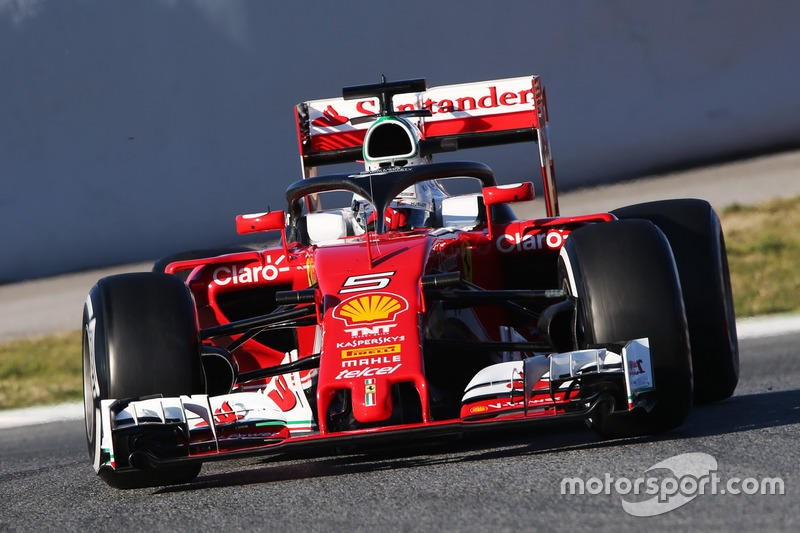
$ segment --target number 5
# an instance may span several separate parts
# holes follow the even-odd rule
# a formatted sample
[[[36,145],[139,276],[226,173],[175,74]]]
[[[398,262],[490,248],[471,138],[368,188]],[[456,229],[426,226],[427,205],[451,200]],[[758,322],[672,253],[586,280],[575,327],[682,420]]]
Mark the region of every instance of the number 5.
[[[379,290],[388,286],[391,281],[391,277],[397,272],[395,270],[390,272],[386,272],[352,276],[348,277],[343,284],[339,294],[368,291],[371,290]]]

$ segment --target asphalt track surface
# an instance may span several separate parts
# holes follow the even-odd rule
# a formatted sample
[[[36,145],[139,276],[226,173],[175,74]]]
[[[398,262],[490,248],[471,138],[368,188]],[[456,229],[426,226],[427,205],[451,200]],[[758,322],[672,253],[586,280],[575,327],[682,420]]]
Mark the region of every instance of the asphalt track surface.
[[[312,457],[288,456],[270,459],[254,458],[206,464],[195,482],[178,486],[120,491],[109,488],[95,476],[88,460],[82,420],[6,429],[0,433],[0,531],[207,531],[215,529],[241,531],[425,531],[640,530],[646,528],[711,531],[796,530],[800,527],[800,374],[797,353],[800,333],[742,340],[741,350],[741,380],[735,396],[723,402],[694,408],[684,426],[655,438],[603,441],[579,423],[424,445],[401,443],[395,449]],[[673,510],[649,517],[632,516],[622,508],[622,500],[638,502],[651,496],[622,495],[615,489],[618,478],[634,480],[661,474],[658,483],[666,495],[673,491],[664,479],[685,479],[670,471],[645,471],[660,462],[684,453],[705,453],[716,459],[719,484]],[[608,494],[562,494],[562,479],[603,480],[608,476],[613,480]],[[721,494],[728,483],[742,490],[765,485],[765,478],[782,480],[785,494]],[[688,496],[693,485],[684,485]]]
[[[308,457],[255,458],[206,464],[197,480],[187,485],[125,491],[110,489],[95,476],[88,460],[82,419],[73,419],[28,427],[0,427],[0,531],[186,531],[220,529],[246,531],[525,531],[549,529],[638,530],[645,528],[715,531],[799,530],[800,514],[800,369],[798,350],[800,334],[780,327],[765,336],[749,336],[741,342],[741,380],[734,397],[720,403],[696,407],[682,427],[654,438],[603,441],[579,423],[426,444],[398,443],[397,448]],[[687,503],[666,512],[673,480],[692,482],[689,476],[650,467],[688,453],[713,457],[719,486],[700,495],[686,484]],[[652,478],[655,474],[665,497],[660,514],[641,518],[628,513],[621,502],[640,502],[650,495],[621,494],[614,482]],[[613,480],[600,494],[562,494],[562,480],[578,478],[587,484]],[[747,489],[777,481],[783,485],[783,494],[733,494],[725,487]],[[611,207],[652,199],[614,193]],[[51,280],[36,280],[28,285],[49,285],[42,298],[65,286]],[[596,207],[602,201],[599,191],[589,195]],[[568,209],[565,195],[562,213],[579,212]],[[789,167],[799,168],[796,154]],[[8,291],[20,289],[17,285],[2,287]],[[71,279],[96,273],[73,274]],[[793,193],[786,190],[765,197]]]

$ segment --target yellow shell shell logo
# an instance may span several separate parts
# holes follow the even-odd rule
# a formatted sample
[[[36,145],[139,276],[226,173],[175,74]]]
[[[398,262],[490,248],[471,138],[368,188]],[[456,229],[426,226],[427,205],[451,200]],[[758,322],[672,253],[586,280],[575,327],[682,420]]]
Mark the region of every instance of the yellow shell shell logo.
[[[349,325],[382,321],[394,320],[397,314],[407,308],[407,304],[404,299],[393,295],[378,293],[354,297],[342,302],[333,312],[334,317],[342,319]]]

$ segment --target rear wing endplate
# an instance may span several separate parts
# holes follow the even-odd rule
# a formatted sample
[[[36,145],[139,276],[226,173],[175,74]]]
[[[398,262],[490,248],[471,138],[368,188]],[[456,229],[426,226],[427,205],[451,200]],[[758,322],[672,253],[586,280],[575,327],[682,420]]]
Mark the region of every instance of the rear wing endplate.
[[[395,111],[429,110],[431,115],[409,118],[417,124],[426,142],[446,142],[460,149],[482,147],[520,142],[536,142],[538,147],[548,217],[558,216],[559,212],[553,165],[549,144],[549,131],[545,92],[538,76],[528,76],[429,88],[418,92],[397,94],[392,98]],[[296,113],[299,147],[304,178],[316,176],[318,167],[323,165],[352,162],[362,159],[362,146],[365,135],[370,125],[368,121],[351,120],[380,113],[379,97],[354,97],[348,93],[348,99],[338,98],[307,101],[296,106]]]

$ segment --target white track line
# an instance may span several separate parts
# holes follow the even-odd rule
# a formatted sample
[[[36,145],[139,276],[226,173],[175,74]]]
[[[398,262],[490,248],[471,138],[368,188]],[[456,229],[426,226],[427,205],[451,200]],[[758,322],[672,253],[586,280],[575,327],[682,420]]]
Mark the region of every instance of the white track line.
[[[44,406],[0,411],[0,429],[17,427],[61,421],[70,421],[82,419],[84,416],[83,403],[66,403],[52,406]]]
[[[11,428],[63,421],[76,421],[84,417],[82,403],[70,403],[51,406],[47,406],[0,411],[0,429]],[[739,340],[765,337],[800,332],[800,314],[789,314],[741,319],[737,320],[737,331]]]
[[[737,320],[737,331],[739,339],[745,339],[756,338],[794,333],[800,331],[800,314],[786,314],[784,315],[774,315],[741,319]]]

